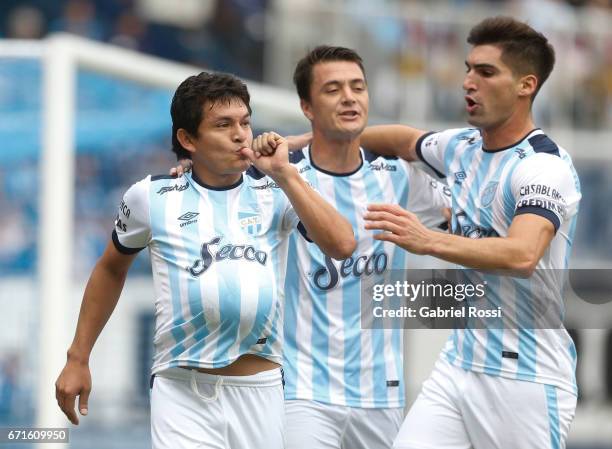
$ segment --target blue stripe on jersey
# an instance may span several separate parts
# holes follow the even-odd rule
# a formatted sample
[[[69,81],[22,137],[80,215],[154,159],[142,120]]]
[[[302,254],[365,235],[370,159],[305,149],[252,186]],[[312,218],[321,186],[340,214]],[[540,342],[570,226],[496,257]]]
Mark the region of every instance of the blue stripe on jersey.
[[[182,307],[179,297],[172,292],[179,292],[179,270],[175,262],[176,258],[173,248],[169,244],[160,243],[158,246],[161,257],[166,264],[168,271],[168,275],[172,305],[172,311],[173,321],[171,331],[175,344],[171,351],[172,358],[176,358],[185,351],[184,341],[186,336],[184,329],[182,327],[184,323]],[[158,235],[166,241],[168,238],[165,224],[166,222],[166,204],[168,195],[157,195],[156,190],[151,183],[149,191],[150,217],[150,224],[152,231],[152,235]],[[172,362],[171,366],[178,366],[178,362]]]
[[[191,317],[191,322],[195,329],[193,335],[194,342],[188,351],[191,358],[200,358],[201,351],[205,344],[205,340],[209,333],[209,330],[206,325],[203,304],[204,298],[201,291],[199,278],[195,278],[191,276],[187,278],[188,280],[188,300]],[[198,226],[191,225],[183,228],[182,237],[184,247],[187,253],[191,256],[194,251],[195,253],[189,260],[195,260],[199,258],[199,248],[203,241],[199,233]],[[199,211],[200,194],[193,188],[183,194],[183,204],[181,210],[182,214],[195,211]]]
[[[517,316],[518,346],[518,350],[519,356],[517,370],[517,379],[522,380],[533,381],[536,375],[537,341],[534,329],[535,327],[535,319],[532,301],[529,300],[529,293],[532,291],[530,279],[517,279],[514,280],[515,292],[514,296],[516,299],[515,304]]]
[[[547,407],[549,423],[549,428],[551,445],[551,449],[560,449],[561,443],[559,424],[559,416],[558,409],[556,387],[549,385],[545,385]]]
[[[490,321],[490,328],[487,328],[487,343],[485,361],[485,373],[492,375],[499,375],[502,363],[501,355],[503,350],[503,320],[501,317]],[[488,291],[499,291],[501,280],[499,276],[489,276],[485,275],[484,278],[487,284]],[[502,306],[501,300],[495,295],[486,297],[490,301],[493,308]]]
[[[382,318],[373,318],[373,325],[370,331],[371,337],[373,369],[371,369],[373,390],[373,395],[377,403],[381,407],[387,407],[388,401],[388,388],[386,384],[387,377],[386,372],[386,366],[384,360],[381,356],[390,356],[390,354],[385,354],[384,331],[384,327],[380,328],[376,328],[378,322],[382,321]],[[368,205],[380,201],[376,198],[375,193],[379,193],[382,189],[373,171],[371,170],[363,170],[364,190],[366,194]],[[382,241],[372,240],[372,254],[382,251],[384,246]],[[354,227],[357,240],[358,238],[357,234],[362,231]],[[405,251],[395,251],[395,254],[402,253]],[[402,186],[394,186],[396,190]],[[400,198],[396,194],[396,199]],[[402,379],[401,376],[396,379]]]
[[[217,346],[213,360],[213,368],[218,368],[227,365],[228,359],[228,352],[230,348],[237,340],[239,328],[235,321],[240,315],[241,292],[239,283],[224,282],[225,278],[230,279],[236,275],[233,267],[226,265],[219,264],[216,266],[218,283],[219,313],[220,322],[219,329],[219,334],[217,338]],[[229,219],[229,213],[228,202],[229,196],[227,191],[218,191],[208,190],[209,198],[213,206],[213,225],[216,235],[224,235],[231,238],[231,232],[228,225]]]
[[[297,330],[297,313],[300,294],[300,275],[298,269],[298,262],[296,238],[301,238],[294,231],[289,238],[288,248],[287,267],[284,289],[285,294],[284,333],[284,343],[283,351],[285,376],[287,380],[293,380],[285,383],[285,395],[289,398],[296,398],[296,393],[298,375],[297,370],[297,344],[296,340]]]
[[[360,336],[358,332],[353,338],[345,340],[344,355],[347,362],[344,366],[345,398],[355,398],[355,392],[360,392],[360,376],[361,346]],[[360,282],[347,282],[343,285],[342,292],[343,321],[345,328],[345,335],[351,335],[350,330],[361,328],[360,316],[361,302],[356,298],[360,298]],[[355,238],[359,241],[359,235],[361,231],[358,226],[356,211],[356,207],[353,201],[350,188],[350,179],[346,177],[334,177],[333,180],[337,211],[350,222],[355,234]],[[359,369],[356,369],[349,360],[354,362]],[[352,406],[359,406],[358,401]],[[385,378],[383,371],[383,379]]]

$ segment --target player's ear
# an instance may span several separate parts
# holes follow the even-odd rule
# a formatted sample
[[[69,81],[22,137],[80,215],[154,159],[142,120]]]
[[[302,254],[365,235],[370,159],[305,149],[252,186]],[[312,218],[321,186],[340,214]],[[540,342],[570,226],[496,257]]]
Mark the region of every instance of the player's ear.
[[[193,137],[183,128],[178,128],[176,135],[178,141],[184,149],[192,153],[196,153],[196,148],[193,141]]]
[[[519,79],[519,96],[532,97],[536,90],[538,85],[538,80],[536,76],[532,74],[524,76]]]
[[[302,99],[300,101],[300,105],[304,115],[305,115],[308,120],[312,121],[314,117],[313,113],[312,112],[312,108],[310,102],[306,100]]]

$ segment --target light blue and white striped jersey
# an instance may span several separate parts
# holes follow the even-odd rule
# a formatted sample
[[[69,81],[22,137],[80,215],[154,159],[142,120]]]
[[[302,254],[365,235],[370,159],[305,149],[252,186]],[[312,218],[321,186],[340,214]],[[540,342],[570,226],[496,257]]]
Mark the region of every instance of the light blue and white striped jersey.
[[[581,197],[579,180],[569,155],[537,128],[518,142],[505,148],[493,151],[484,150],[480,131],[468,128],[426,134],[417,143],[417,151],[422,160],[441,175],[445,176],[452,192],[453,232],[471,238],[506,236],[514,217],[525,213],[536,214],[552,221],[556,234],[537,265],[535,274],[530,279],[483,275],[488,282],[489,300],[498,302],[504,312],[517,314],[509,318],[518,325],[497,329],[480,329],[470,328],[454,330],[442,353],[450,362],[465,369],[492,375],[553,385],[571,392],[576,393],[575,373],[576,357],[575,345],[561,323],[564,310],[559,274],[567,267],[575,229],[579,202]],[[542,297],[546,301],[545,306],[557,316],[556,323],[560,328],[538,328],[534,324],[541,311],[534,309],[542,304]]]
[[[361,150],[362,165],[352,173],[333,174],[317,167],[310,157],[309,148],[292,154],[292,160],[304,178],[352,224],[358,246],[351,257],[342,261],[336,261],[324,255],[317,247],[295,231],[290,238],[287,275],[285,285],[285,340],[284,345],[285,399],[303,399],[338,405],[367,408],[403,407],[404,403],[403,358],[403,329],[361,329],[361,284],[372,276],[379,275],[390,269],[406,269],[406,252],[392,243],[373,240],[374,231],[365,231],[363,215],[369,203],[389,203],[398,204],[416,213],[427,226],[435,226],[445,222],[441,211],[450,204],[450,193],[446,186],[401,160],[383,158]]]
[[[167,176],[147,177],[134,185],[127,191],[119,208],[113,238],[116,248],[123,253],[133,253],[147,247],[150,253],[155,291],[155,321],[153,373],[175,366],[219,368],[230,364],[243,354],[254,354],[281,364],[283,284],[286,266],[288,236],[298,223],[298,218],[285,195],[273,181],[250,168],[236,184],[222,189],[205,186],[193,173],[177,178]]]

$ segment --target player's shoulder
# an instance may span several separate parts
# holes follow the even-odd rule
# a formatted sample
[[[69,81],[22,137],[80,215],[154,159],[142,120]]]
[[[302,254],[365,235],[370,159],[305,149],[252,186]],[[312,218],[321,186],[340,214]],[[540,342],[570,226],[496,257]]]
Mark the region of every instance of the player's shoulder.
[[[402,160],[395,156],[385,156],[377,154],[362,148],[363,165],[364,169],[375,172],[386,173],[394,173],[401,172],[402,164]]]
[[[425,150],[430,147],[444,150],[449,147],[456,148],[463,144],[468,144],[470,145],[482,140],[480,131],[476,128],[451,128],[446,130],[436,131],[432,131],[424,134],[419,140],[417,145],[421,150]]]
[[[161,196],[174,192],[183,192],[189,188],[189,175],[186,174],[181,176],[171,175],[149,175],[144,181],[148,178],[148,183],[149,189],[158,195]]]
[[[572,160],[567,151],[555,142],[547,135],[543,133],[538,133],[528,138],[527,141],[533,150],[528,153],[519,164],[520,168],[525,169],[531,167],[535,169],[541,169],[550,172],[561,169],[561,170],[570,169],[573,165]],[[519,157],[524,155],[523,152]]]

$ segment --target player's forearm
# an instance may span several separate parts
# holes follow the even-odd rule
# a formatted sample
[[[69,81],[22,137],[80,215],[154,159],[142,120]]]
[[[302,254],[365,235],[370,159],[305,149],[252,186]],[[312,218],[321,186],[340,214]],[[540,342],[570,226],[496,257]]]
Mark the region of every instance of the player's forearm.
[[[276,180],[289,199],[300,220],[306,229],[310,239],[319,246],[324,253],[338,260],[350,257],[357,246],[351,224],[328,203],[301,178],[295,169],[290,175]]]
[[[403,125],[380,125],[367,127],[361,135],[360,141],[362,146],[376,153],[388,156],[395,156],[400,157],[408,161],[417,161],[418,157],[416,151],[416,142],[425,132],[418,129]]]
[[[88,362],[91,351],[97,339],[112,313],[118,301],[125,281],[126,273],[118,271],[106,265],[100,259],[94,269],[87,284],[83,298],[74,339],[68,351],[68,358],[75,361]]]
[[[486,270],[507,270],[517,276],[528,277],[532,274],[538,261],[536,250],[516,237],[495,237],[476,239],[431,231],[431,237],[426,250],[427,254],[470,268]]]

